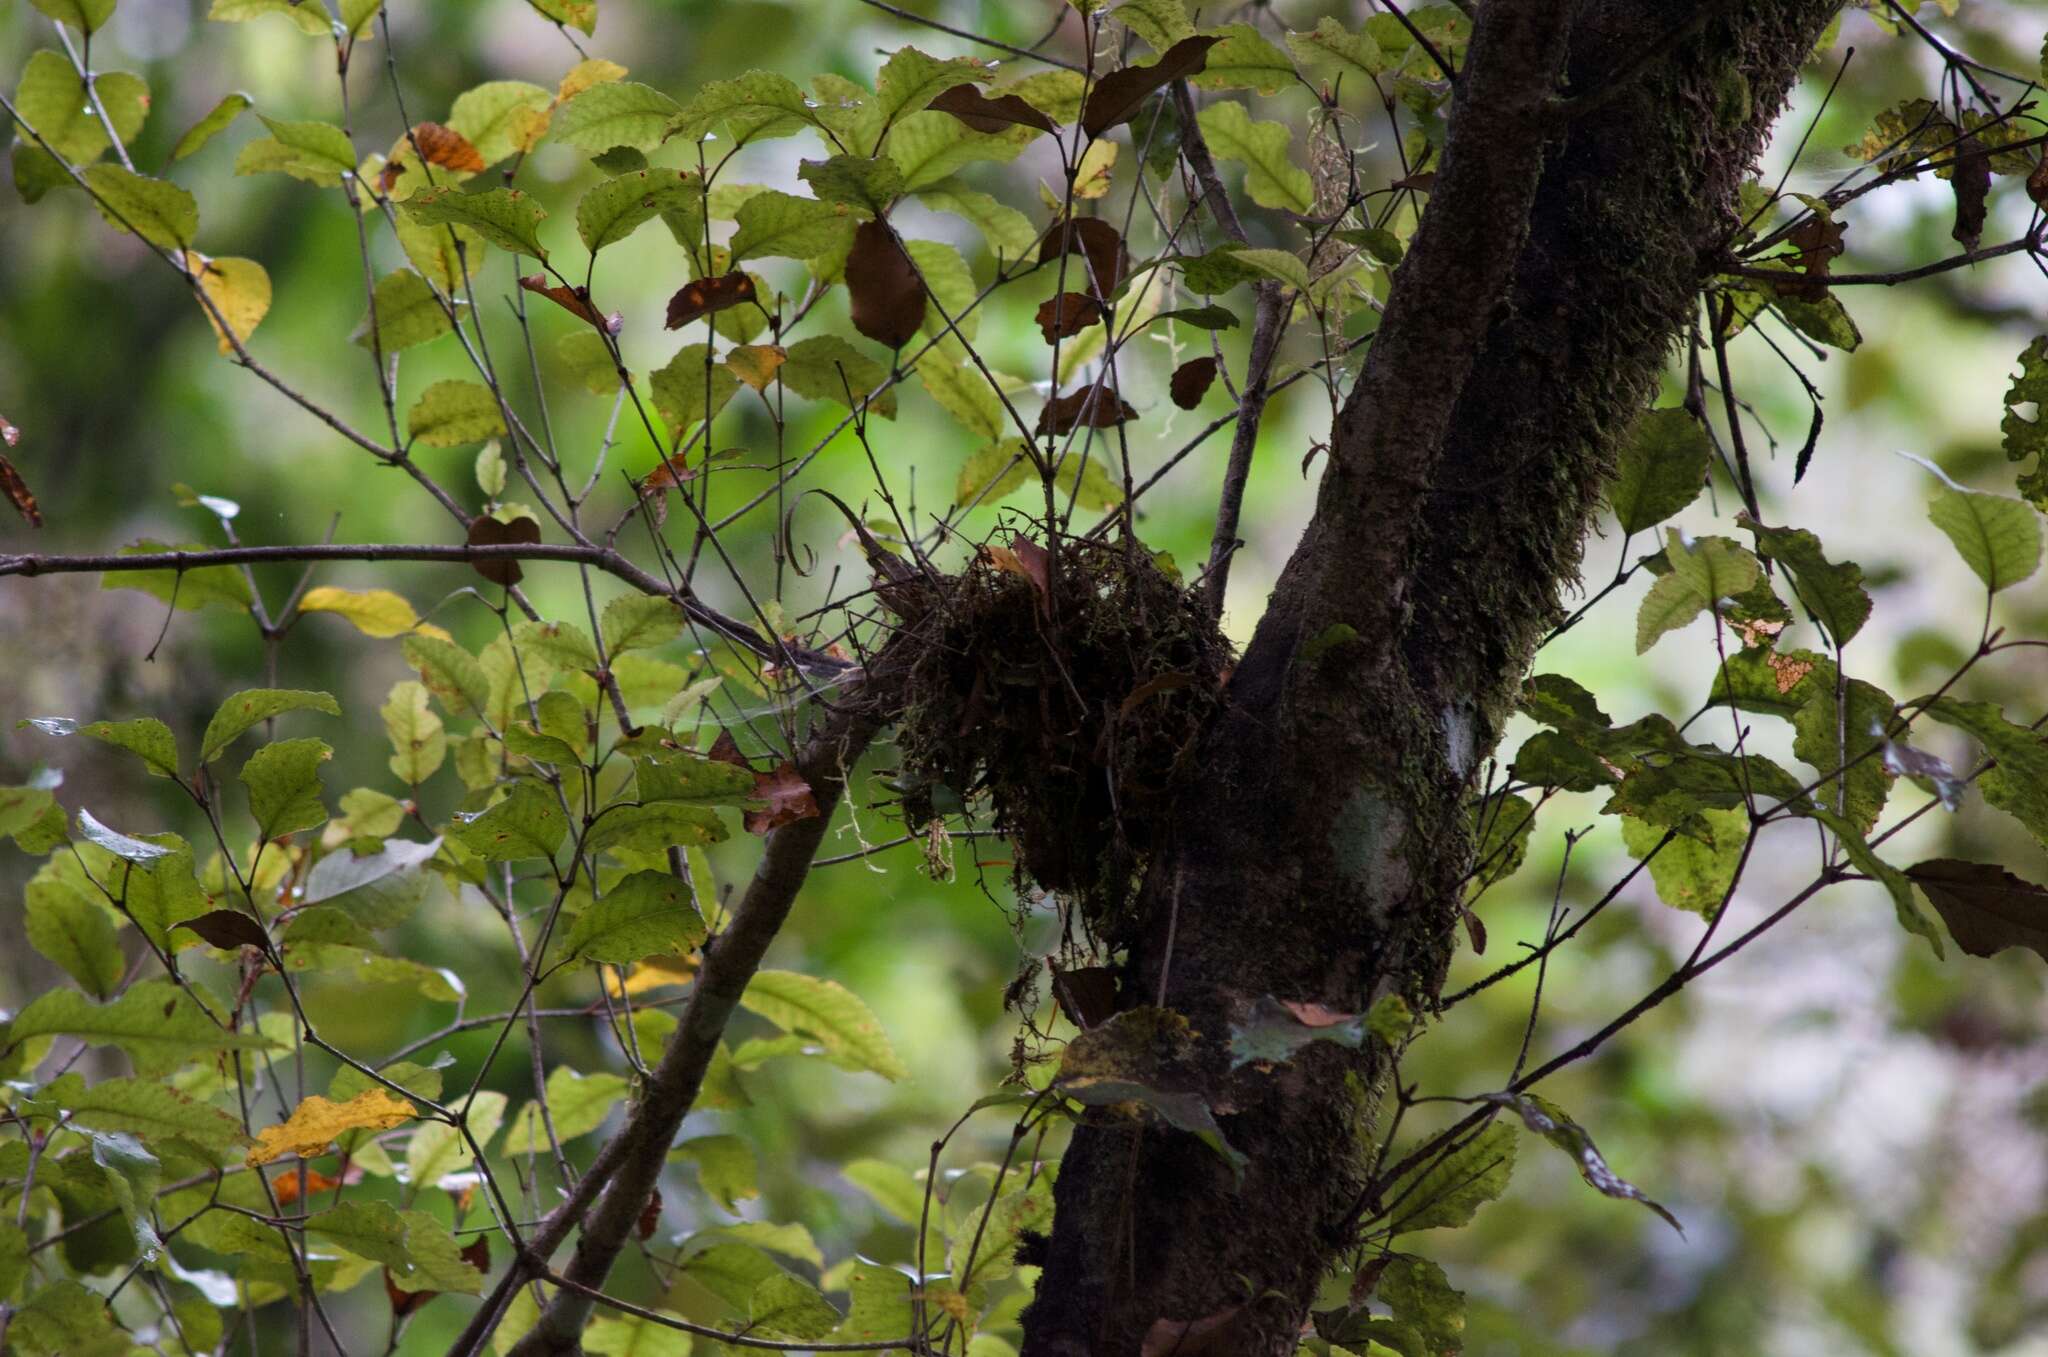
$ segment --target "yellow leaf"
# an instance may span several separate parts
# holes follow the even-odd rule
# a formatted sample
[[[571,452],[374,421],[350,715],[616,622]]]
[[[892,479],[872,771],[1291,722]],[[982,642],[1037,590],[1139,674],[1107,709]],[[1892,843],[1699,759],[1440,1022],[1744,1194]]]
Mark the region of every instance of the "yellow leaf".
[[[558,87],[556,103],[564,102],[587,89],[599,84],[615,82],[624,78],[628,68],[610,60],[596,58],[582,61],[564,77]]]
[[[527,106],[515,112],[511,127],[514,149],[522,154],[530,153],[545,136],[551,126],[552,106]]]
[[[1080,199],[1099,199],[1108,193],[1118,153],[1118,143],[1110,140],[1095,140],[1085,152],[1075,170],[1073,195]]]
[[[633,996],[664,987],[688,983],[697,974],[698,958],[693,954],[689,956],[656,956],[635,964],[628,971],[623,983],[618,980],[616,971],[608,968],[604,972],[606,989],[613,998]]]
[[[353,1129],[385,1130],[420,1115],[412,1103],[381,1088],[372,1088],[339,1105],[317,1094],[304,1099],[285,1122],[259,1131],[255,1145],[248,1153],[244,1161],[251,1169],[293,1153],[307,1158],[324,1152],[340,1134]]]
[[[301,611],[321,611],[340,614],[366,635],[381,638],[395,637],[414,630],[421,624],[408,600],[393,592],[379,589],[356,591],[327,586],[310,589],[300,603]]]
[[[775,345],[737,346],[726,355],[726,366],[739,378],[757,392],[762,391],[774,378],[777,371],[787,358],[785,349]]]
[[[202,307],[218,338],[219,352],[224,356],[234,353],[234,347],[214,313],[225,319],[237,339],[245,343],[269,310],[272,298],[272,287],[267,271],[256,261],[243,258],[209,259],[192,251],[185,251],[186,266],[196,273],[203,293],[212,304],[211,308]]]

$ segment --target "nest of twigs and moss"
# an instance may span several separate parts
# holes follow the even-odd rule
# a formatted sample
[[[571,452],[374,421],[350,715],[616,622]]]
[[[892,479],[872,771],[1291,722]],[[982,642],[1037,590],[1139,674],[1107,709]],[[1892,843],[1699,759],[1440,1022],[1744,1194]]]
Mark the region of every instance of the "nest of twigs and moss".
[[[966,797],[986,792],[997,828],[1012,840],[1019,872],[1034,884],[1071,896],[1099,938],[1115,943],[1143,856],[1159,841],[1174,787],[1188,773],[1198,735],[1214,711],[1233,654],[1197,596],[1163,571],[1147,552],[1122,545],[1063,538],[1056,561],[1041,547],[1020,538],[1009,547],[987,546],[943,591],[922,623],[899,735],[912,819],[929,814],[930,788],[938,783]]]

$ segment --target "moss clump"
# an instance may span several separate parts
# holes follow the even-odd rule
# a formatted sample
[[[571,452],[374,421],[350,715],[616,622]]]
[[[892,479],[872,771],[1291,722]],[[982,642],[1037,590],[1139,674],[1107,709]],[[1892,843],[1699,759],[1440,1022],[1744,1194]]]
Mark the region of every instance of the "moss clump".
[[[920,625],[899,739],[907,783],[948,786],[965,797],[987,792],[997,828],[1013,840],[1020,873],[1033,883],[1071,896],[1098,937],[1114,939],[1144,854],[1158,842],[1171,791],[1185,771],[1194,739],[1214,709],[1232,652],[1196,597],[1163,572],[1141,548],[1069,538],[1061,541],[1056,562],[1034,544],[988,548],[941,590]],[[907,799],[912,820],[929,812],[927,791]]]

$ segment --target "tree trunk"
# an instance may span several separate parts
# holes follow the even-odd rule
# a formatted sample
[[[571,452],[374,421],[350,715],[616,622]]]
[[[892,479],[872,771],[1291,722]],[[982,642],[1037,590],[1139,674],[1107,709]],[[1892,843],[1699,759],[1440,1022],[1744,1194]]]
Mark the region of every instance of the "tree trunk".
[[[1841,0],[1751,0],[1691,7],[1650,0],[1483,0],[1454,99],[1450,136],[1434,193],[1334,436],[1314,515],[1238,668],[1143,887],[1119,1001],[1126,1010],[1159,1002],[1187,1017],[1197,1038],[1178,1090],[1201,1093],[1248,1164],[1239,1183],[1224,1159],[1192,1136],[1106,1116],[1078,1130],[1057,1179],[1055,1221],[1035,1302],[1025,1315],[1024,1357],[1128,1357],[1159,1319],[1192,1320],[1240,1307],[1228,1351],[1291,1357],[1317,1281],[1357,1232],[1346,1222],[1368,1171],[1379,1070],[1370,1058],[1320,1042],[1271,1072],[1229,1069],[1229,1030],[1262,994],[1356,1012],[1392,992],[1425,1009],[1442,984],[1472,854],[1467,802],[1564,586],[1572,582],[1615,444],[1644,407],[1701,283],[1736,227],[1734,199],[1800,66]]]

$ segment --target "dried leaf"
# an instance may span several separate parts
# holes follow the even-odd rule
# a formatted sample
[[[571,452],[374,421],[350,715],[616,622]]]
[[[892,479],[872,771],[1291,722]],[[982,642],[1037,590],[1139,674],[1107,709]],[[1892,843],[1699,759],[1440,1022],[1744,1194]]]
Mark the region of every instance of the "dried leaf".
[[[1048,133],[1057,132],[1056,124],[1044,113],[1017,95],[1012,94],[993,99],[986,98],[974,84],[959,84],[945,91],[931,101],[928,108],[951,114],[973,130],[984,133],[999,133],[1014,125],[1028,126]]]
[[[421,155],[428,163],[458,172],[479,173],[487,167],[483,157],[462,133],[441,124],[429,121],[416,124],[411,132],[411,139]]]
[[[305,1196],[310,1196],[333,1190],[347,1183],[359,1180],[362,1171],[356,1169],[339,1176],[331,1176],[308,1167],[304,1170]],[[301,1170],[295,1168],[281,1174],[271,1182],[271,1189],[279,1205],[288,1205],[301,1200],[300,1185]]]
[[[1050,591],[1050,553],[1044,548],[1023,537],[1013,537],[1010,545],[983,544],[980,548],[980,557],[997,571],[1018,574],[1031,581],[1042,600],[1048,600]]]
[[[850,295],[852,323],[863,336],[897,350],[916,334],[925,317],[927,298],[925,285],[892,228],[882,220],[864,221],[855,231],[844,269]]]
[[[37,499],[10,459],[0,453],[0,490],[31,527],[41,527],[44,521]],[[11,446],[18,442],[20,431],[0,417],[0,436]]]
[[[1127,67],[1103,77],[1090,93],[1081,114],[1081,126],[1091,140],[1135,115],[1144,100],[1173,81],[1198,73],[1205,67],[1209,49],[1222,40],[1221,36],[1194,36],[1175,43],[1152,65]]]
[[[785,760],[771,774],[757,774],[754,796],[766,803],[762,809],[745,811],[743,819],[746,831],[763,836],[774,829],[797,820],[817,817],[820,813],[813,791],[792,762]]]
[[[1100,385],[1095,385],[1049,400],[1041,412],[1036,428],[1037,433],[1065,434],[1078,427],[1110,428],[1136,418],[1138,411]]]
[[[665,328],[676,329],[697,319],[756,299],[756,289],[752,280],[744,271],[736,270],[720,276],[701,278],[686,285],[671,297],[667,308]]]
[[[1959,946],[1971,956],[1989,956],[2010,947],[2025,947],[2048,959],[2048,890],[1994,865],[1951,859],[1932,859],[1908,868],[1906,873],[1926,894]]]
[[[317,1094],[304,1098],[284,1123],[262,1129],[244,1159],[248,1167],[254,1168],[293,1153],[310,1158],[325,1151],[343,1132],[356,1129],[387,1130],[420,1115],[410,1101],[396,1096],[379,1086],[339,1104]]]
[[[1105,300],[1112,297],[1129,268],[1129,255],[1120,235],[1112,225],[1098,218],[1074,218],[1053,226],[1040,250],[1040,264],[1050,264],[1066,253],[1083,255],[1088,269],[1088,291]]]
[[[1190,410],[1198,405],[1217,375],[1217,361],[1212,355],[1190,360],[1179,367],[1172,375],[1169,386],[1170,396],[1174,404],[1181,409]]]
[[[1235,1323],[1244,1310],[1244,1306],[1234,1306],[1194,1320],[1157,1319],[1149,1328],[1142,1342],[1141,1357],[1202,1357],[1205,1353],[1216,1357],[1241,1351],[1248,1336],[1238,1332]]]
[[[778,345],[744,345],[733,348],[725,357],[726,366],[742,381],[757,392],[762,391],[775,377],[787,358],[787,351]]]
[[[262,924],[252,916],[239,910],[225,908],[211,911],[174,926],[190,930],[213,946],[231,951],[246,946],[268,952],[269,937]]]
[[[652,1237],[659,1225],[663,1202],[661,1193],[655,1188],[644,1205],[636,1223],[635,1233],[637,1238],[644,1241]]]
[[[1101,306],[1094,298],[1078,292],[1065,292],[1047,300],[1037,309],[1036,320],[1047,343],[1076,334],[1087,327],[1100,322],[1104,314]]]
[[[623,328],[623,315],[615,312],[609,318],[600,313],[592,303],[588,289],[580,286],[550,285],[544,275],[536,274],[518,278],[521,288],[547,298],[603,333],[615,335]]]
[[[1051,962],[1053,975],[1052,990],[1062,1011],[1074,1026],[1085,1031],[1110,1018],[1116,1010],[1116,991],[1115,970],[1104,966],[1084,967],[1066,970]]]
[[[522,516],[508,522],[486,515],[480,515],[471,521],[466,540],[470,546],[486,546],[512,544],[537,544],[541,539],[540,525],[534,519]],[[476,560],[474,567],[478,573],[491,582],[507,586],[518,584],[524,574],[517,559]]]
[[[1992,176],[1991,157],[1980,139],[1973,134],[1966,134],[1957,142],[1955,166],[1951,184],[1956,203],[1956,216],[1951,236],[1969,250],[1975,250],[1980,244],[1986,220],[1987,202]]]
[[[2048,207],[2048,155],[2044,155],[2042,159],[2032,170],[2025,181],[2025,189],[2029,197],[2037,207]],[[0,421],[0,425],[4,425],[4,421]]]

